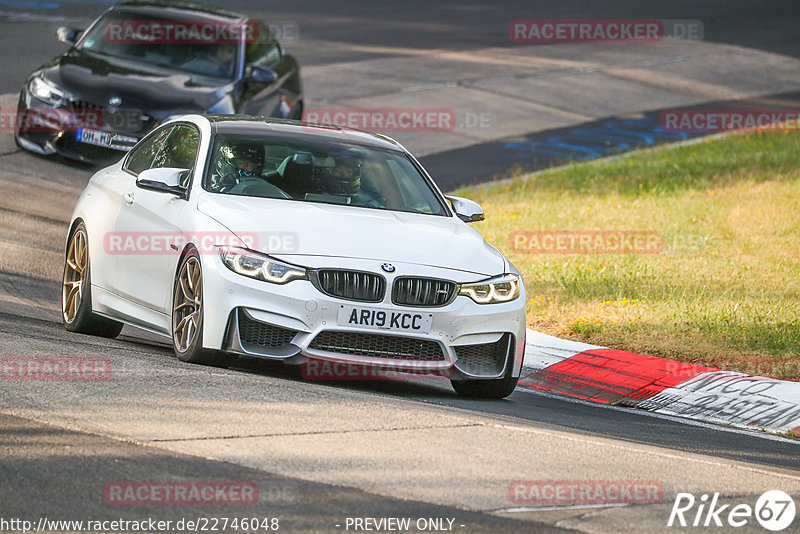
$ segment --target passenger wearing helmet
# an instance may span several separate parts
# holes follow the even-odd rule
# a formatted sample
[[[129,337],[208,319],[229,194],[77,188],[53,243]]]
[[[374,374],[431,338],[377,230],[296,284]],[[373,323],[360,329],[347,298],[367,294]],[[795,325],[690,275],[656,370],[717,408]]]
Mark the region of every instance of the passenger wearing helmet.
[[[326,194],[338,195],[351,197],[357,195],[361,188],[361,160],[347,153],[334,155],[334,165],[331,167],[323,167],[317,182],[321,193]]]
[[[307,195],[305,199],[340,203],[368,207],[385,207],[385,201],[377,193],[362,185],[362,172],[363,158],[359,151],[353,149],[331,154],[328,159],[332,159],[332,165],[315,167],[314,180],[318,193]]]
[[[219,170],[218,176],[214,183],[214,189],[220,192],[227,192],[242,181],[258,179],[262,177],[264,157],[264,152],[262,147],[258,145],[235,145],[222,150],[222,156],[218,162]]]

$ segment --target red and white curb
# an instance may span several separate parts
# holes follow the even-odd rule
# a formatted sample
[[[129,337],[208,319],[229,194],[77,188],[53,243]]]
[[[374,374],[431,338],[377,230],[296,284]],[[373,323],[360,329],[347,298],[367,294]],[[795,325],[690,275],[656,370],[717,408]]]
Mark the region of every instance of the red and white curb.
[[[800,433],[800,383],[736,373],[566,340],[528,330],[524,365],[519,384],[523,387],[571,396],[594,402],[634,407],[653,412],[742,428],[782,433]]]

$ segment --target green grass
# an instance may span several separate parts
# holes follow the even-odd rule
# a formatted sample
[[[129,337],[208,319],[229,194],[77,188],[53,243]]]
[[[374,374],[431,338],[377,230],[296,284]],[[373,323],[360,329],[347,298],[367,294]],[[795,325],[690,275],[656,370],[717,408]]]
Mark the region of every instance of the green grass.
[[[524,275],[528,297],[528,326],[551,334],[626,350],[779,378],[800,379],[800,138],[792,133],[753,133],[687,145],[631,153],[613,161],[583,163],[492,188],[463,189],[458,193],[482,203],[488,219],[477,226],[487,239],[504,251]],[[511,233],[522,230],[636,230],[662,233],[664,250],[657,254],[534,254],[513,251]]]

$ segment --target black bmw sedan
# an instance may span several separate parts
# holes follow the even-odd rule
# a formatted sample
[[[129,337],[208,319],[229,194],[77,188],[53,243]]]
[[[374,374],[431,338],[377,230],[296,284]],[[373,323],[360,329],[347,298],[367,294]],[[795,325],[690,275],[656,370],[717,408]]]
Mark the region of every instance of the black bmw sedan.
[[[149,131],[172,117],[189,113],[229,114],[234,113],[300,119],[304,102],[297,60],[284,51],[266,24],[248,17],[204,4],[158,0],[135,0],[118,4],[106,11],[85,30],[59,27],[57,38],[70,45],[70,49],[35,71],[28,77],[20,93],[15,132],[16,143],[22,148],[43,155],[58,154],[71,159],[102,164],[117,160]]]

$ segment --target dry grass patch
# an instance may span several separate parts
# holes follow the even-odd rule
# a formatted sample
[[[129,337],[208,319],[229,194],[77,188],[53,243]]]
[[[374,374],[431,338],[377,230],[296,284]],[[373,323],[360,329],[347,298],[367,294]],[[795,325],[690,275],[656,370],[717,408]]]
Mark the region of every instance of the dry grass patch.
[[[612,162],[585,163],[492,189],[474,188],[459,192],[483,204],[488,220],[477,227],[487,239],[504,251],[524,275],[528,297],[528,326],[556,336],[674,359],[781,378],[800,379],[800,146],[800,137],[793,134],[767,133],[734,136],[687,146],[632,153]],[[657,254],[534,254],[513,251],[512,232],[557,230],[656,231],[663,237],[663,250]]]

